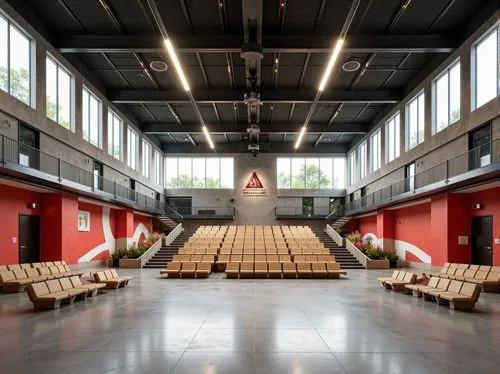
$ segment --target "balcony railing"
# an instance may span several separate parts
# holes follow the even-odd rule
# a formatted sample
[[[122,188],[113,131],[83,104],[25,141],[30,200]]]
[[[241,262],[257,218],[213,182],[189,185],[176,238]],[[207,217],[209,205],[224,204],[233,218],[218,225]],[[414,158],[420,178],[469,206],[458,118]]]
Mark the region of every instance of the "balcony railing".
[[[413,194],[419,193],[419,189],[441,182],[445,183],[449,183],[451,178],[460,176],[472,171],[485,168],[491,165],[500,163],[500,139],[495,140],[480,146],[428,169],[362,197],[345,204],[346,211],[354,211],[386,203],[401,198],[410,193]]]
[[[172,211],[177,213],[181,217],[185,219],[191,218],[200,219],[206,218],[208,219],[213,218],[222,219],[234,219],[236,210],[235,207],[179,207],[167,206],[167,211]]]
[[[276,218],[305,218],[303,219],[312,218],[319,218],[324,219],[330,212],[329,206],[316,206],[312,207],[294,206],[275,206],[275,214]]]
[[[0,135],[0,166],[37,177],[44,180],[54,183],[64,184],[85,192],[90,192],[108,198],[156,211],[164,211],[164,199],[162,194],[159,201],[120,184],[115,181],[110,180],[74,165],[67,162],[61,159],[19,142],[6,136]],[[157,194],[152,189],[151,194]]]

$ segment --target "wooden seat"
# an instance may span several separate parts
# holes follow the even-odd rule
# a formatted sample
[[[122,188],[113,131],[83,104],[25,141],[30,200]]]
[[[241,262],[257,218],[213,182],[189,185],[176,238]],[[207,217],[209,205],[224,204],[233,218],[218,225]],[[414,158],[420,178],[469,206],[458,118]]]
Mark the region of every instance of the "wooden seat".
[[[212,264],[208,262],[198,263],[196,270],[196,277],[199,278],[208,278],[209,274],[210,275],[212,268]]]
[[[326,264],[324,263],[316,262],[311,264],[312,276],[314,278],[325,278],[327,277],[327,273]]]
[[[108,277],[104,271],[100,271],[93,274],[94,280],[98,283],[103,283],[106,285],[105,289],[116,289],[125,285],[125,281],[111,278],[109,280]]]
[[[194,278],[196,270],[197,263],[193,262],[183,262],[182,265],[181,269],[179,273],[182,278]]]
[[[32,302],[35,309],[54,309],[60,307],[61,302],[72,303],[76,296],[71,296],[68,292],[60,291],[55,292],[51,292],[46,283],[46,282],[31,283],[27,288],[27,292],[29,297]]]
[[[99,290],[104,288],[107,286],[103,283],[87,283],[83,284],[79,276],[71,276],[70,280],[74,288],[82,289],[86,291],[87,295],[87,297],[93,297],[98,294]]]
[[[384,284],[385,288],[391,289],[396,292],[400,292],[406,290],[405,286],[408,284],[413,284],[416,282],[417,276],[416,274],[409,272],[404,272],[404,276],[402,280],[397,279],[395,280],[387,280]]]
[[[378,281],[382,283],[383,283],[388,280],[397,279],[397,275],[398,276],[400,271],[398,270],[394,270],[391,276],[392,277],[381,277],[377,278]]]
[[[86,298],[87,294],[87,290],[79,288],[75,288],[72,283],[69,277],[65,277],[57,280],[53,280],[49,282],[57,281],[59,282],[61,286],[63,291],[68,292],[71,296],[75,296],[75,300],[82,300]]]
[[[0,273],[0,284],[4,292],[20,292],[24,291],[29,284],[33,283],[33,281],[27,278],[23,279],[16,279],[13,271],[4,271]]]
[[[35,269],[38,271],[39,275],[44,276],[48,279],[47,280],[53,279],[56,277],[49,271],[51,270],[47,267],[40,267]]]
[[[253,254],[249,254],[245,255],[244,253],[243,257],[243,261],[241,262],[249,262],[253,263],[254,261],[254,256]]]
[[[179,276],[180,271],[181,267],[181,262],[170,262],[172,263],[168,263],[167,268],[161,270],[160,273],[162,275],[167,275],[168,278],[178,278]]]
[[[282,264],[279,262],[271,262],[269,263],[268,264],[268,272],[269,278],[278,278],[280,279],[282,275]]]
[[[414,297],[418,298],[422,297],[422,290],[429,289],[434,289],[437,287],[438,283],[441,278],[436,276],[430,278],[427,285],[421,284],[411,284],[405,285],[406,291],[408,293],[412,293]]]
[[[225,270],[226,278],[238,278],[239,274],[239,270],[240,264],[239,262],[230,262],[226,264]]]
[[[262,254],[257,254],[256,253],[254,262],[257,263],[266,263],[267,261],[266,255]]]
[[[441,278],[438,283],[436,287],[437,288],[426,288],[421,290],[423,298],[426,300],[433,301],[435,300],[434,296],[430,294],[430,292],[435,291],[443,291],[441,292],[447,291],[451,282],[451,280],[445,278]]]
[[[346,276],[347,272],[343,270],[341,270],[340,264],[335,262],[329,262],[326,264],[327,276],[328,278],[333,279],[339,279],[341,274],[342,275]]]
[[[268,264],[264,262],[256,262],[254,265],[254,274],[255,278],[267,278],[268,276]]]
[[[63,302],[66,302],[70,304],[73,303],[77,296],[81,293],[80,291],[76,292],[69,291],[67,290],[63,290],[63,289],[59,280],[60,279],[52,279],[54,280],[49,280],[45,282],[48,288],[50,293],[56,294],[60,293],[62,294],[66,294],[68,297],[64,299],[63,298]]]
[[[216,267],[218,271],[225,271],[227,262],[230,262],[230,255],[228,254],[219,254],[217,259],[216,262]]]
[[[284,262],[283,264],[282,262],[282,267],[283,277],[286,278],[293,278],[293,279],[297,278],[297,274],[296,265],[294,262]]]
[[[437,297],[438,303],[442,304],[446,302],[448,303],[450,308],[455,309],[462,310],[473,309],[478,299],[481,292],[481,289],[479,285],[467,282],[463,282],[459,292],[458,293],[452,292],[444,292],[440,293]]]
[[[500,273],[492,272],[491,271],[487,274],[486,279],[468,278],[466,278],[467,281],[471,283],[477,284],[481,287],[484,292],[496,292],[499,290],[500,284]]]
[[[297,267],[297,272],[298,278],[311,278],[312,273],[311,270],[311,264],[306,262],[298,262],[300,263],[296,263]]]
[[[240,278],[252,278],[254,275],[254,263],[241,263],[239,272]]]

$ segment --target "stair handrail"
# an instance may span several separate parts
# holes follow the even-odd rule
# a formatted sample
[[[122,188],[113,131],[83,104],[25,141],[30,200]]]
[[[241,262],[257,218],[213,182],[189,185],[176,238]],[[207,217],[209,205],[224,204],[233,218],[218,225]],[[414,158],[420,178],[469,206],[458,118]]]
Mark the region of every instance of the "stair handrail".
[[[339,204],[332,212],[325,217],[325,220],[330,220],[334,214],[335,215],[337,216],[333,217],[337,219],[343,216],[345,211],[345,207],[343,204]]]
[[[165,215],[166,213],[167,217],[171,217],[167,214],[167,210],[171,212],[176,216],[177,216],[179,220],[183,220],[184,218],[184,216],[182,215],[177,211],[171,207],[167,205],[165,205]]]
[[[339,238],[342,239],[342,245],[366,268],[368,268],[368,262],[370,259],[364,254],[353,244],[346,238],[342,238],[329,224],[326,224],[326,233],[335,241],[340,245],[337,241]]]
[[[168,235],[163,237],[150,248],[140,257],[137,259],[141,261],[141,267],[148,263],[150,259],[156,255],[158,251],[162,248],[163,245],[170,245],[183,231],[182,223],[179,223]]]

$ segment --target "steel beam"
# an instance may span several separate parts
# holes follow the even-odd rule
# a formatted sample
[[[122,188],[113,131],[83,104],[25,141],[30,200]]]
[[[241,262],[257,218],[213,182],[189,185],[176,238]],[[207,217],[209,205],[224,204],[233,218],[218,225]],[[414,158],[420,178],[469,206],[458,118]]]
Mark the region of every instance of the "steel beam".
[[[338,144],[334,145],[326,143],[322,143],[315,147],[310,143],[303,143],[300,148],[300,152],[295,151],[293,142],[286,143],[263,142],[265,143],[260,143],[260,153],[310,153],[345,154],[348,150],[348,144]],[[162,144],[162,150],[170,154],[179,153],[213,153],[214,151],[205,143],[194,146],[188,143],[182,144]],[[223,153],[248,153],[248,142],[232,142],[230,143],[216,143],[216,151],[218,154]]]
[[[457,41],[450,37],[438,35],[358,35],[347,37],[343,52],[364,53],[382,52],[391,53],[449,53],[455,50],[458,45]],[[165,50],[162,38],[157,35],[71,35],[56,42],[56,46],[62,53],[86,53],[161,52]],[[262,35],[262,41],[264,52],[298,53],[330,53],[336,36],[270,36]],[[239,53],[244,40],[242,35],[190,35],[188,36],[172,36],[178,52],[205,53],[219,53],[232,52]]]
[[[163,104],[168,103],[173,104],[190,103],[184,92],[177,90],[162,90],[160,91],[126,91],[108,92],[108,99],[116,104]],[[403,93],[396,91],[325,91],[318,102],[326,104],[333,103],[375,103],[390,104],[397,103],[403,99]],[[261,96],[262,102],[285,103],[311,103],[315,96],[315,91],[309,90],[304,90],[300,91],[294,90],[261,90]],[[199,104],[215,103],[220,104],[243,103],[243,91],[219,90],[201,90],[192,92],[193,96]]]
[[[336,134],[344,133],[355,134],[365,134],[368,130],[368,124],[362,123],[338,123],[332,125],[324,124],[315,124],[313,123],[308,126],[308,133]],[[146,134],[174,134],[197,133],[202,134],[200,125],[196,123],[179,125],[174,123],[166,124],[142,124],[142,131]],[[296,133],[300,132],[302,124],[260,124],[262,133]],[[233,123],[226,123],[222,124],[206,124],[211,133],[224,133],[228,134],[235,133],[246,133],[247,125],[240,125]]]

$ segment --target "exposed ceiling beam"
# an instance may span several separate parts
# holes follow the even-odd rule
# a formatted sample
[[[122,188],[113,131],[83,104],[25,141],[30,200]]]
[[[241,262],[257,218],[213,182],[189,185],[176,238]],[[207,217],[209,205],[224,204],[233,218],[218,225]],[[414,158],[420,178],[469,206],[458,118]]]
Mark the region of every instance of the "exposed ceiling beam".
[[[191,135],[192,134],[187,134],[187,138],[189,139],[193,146],[197,146],[197,144]]]
[[[362,123],[340,123],[331,125],[325,124],[313,124],[309,125],[308,131],[311,133],[333,134],[337,133],[364,134],[368,131],[368,124]],[[199,124],[185,124],[181,126],[177,124],[142,124],[141,128],[145,134],[159,134],[194,133],[198,133],[202,134],[200,129]],[[296,133],[300,132],[302,124],[260,124],[262,133]],[[224,133],[228,134],[235,133],[246,133],[247,129],[247,124],[239,125],[234,123],[226,124],[210,124],[210,129],[212,133]]]
[[[309,153],[344,154],[348,151],[348,144],[337,144],[333,145],[328,143],[322,143],[315,147],[310,143],[303,143],[300,150],[300,153]],[[209,148],[207,144],[203,143],[196,146],[188,143],[182,144],[163,144],[162,147],[163,152],[172,153],[211,153],[214,151]],[[260,145],[260,153],[290,153],[294,152],[293,143],[288,143],[262,142]],[[217,153],[248,153],[248,142],[232,142],[230,143],[216,143]]]
[[[65,2],[64,0],[57,0],[59,4],[73,21],[79,25],[84,31],[87,31],[87,29],[83,23],[78,19],[74,13]]]
[[[165,104],[163,103],[175,104],[188,103],[189,101],[184,92],[177,90],[162,90],[160,91],[120,91],[108,93],[108,99],[116,104],[138,104],[142,103],[151,104]],[[323,93],[318,103],[322,103],[326,104],[333,103],[397,103],[403,99],[403,93],[396,91],[336,91],[330,90]],[[306,90],[299,91],[295,90],[261,90],[261,97],[263,102],[286,103],[312,103],[316,91]],[[201,90],[192,92],[198,104],[230,104],[243,102],[243,92],[227,90]]]
[[[374,52],[399,53],[409,52],[414,53],[449,53],[455,50],[459,43],[452,38],[439,35],[354,35],[346,38],[344,53],[370,53]],[[138,52],[164,52],[163,40],[156,35],[74,35],[68,37],[64,37],[56,43],[56,47],[63,53]],[[335,36],[270,36],[262,35],[262,43],[264,52],[300,53],[330,53]],[[236,35],[190,35],[188,36],[171,36],[176,45],[176,50],[180,53],[186,52],[219,53],[231,52],[240,53],[243,37]]]

